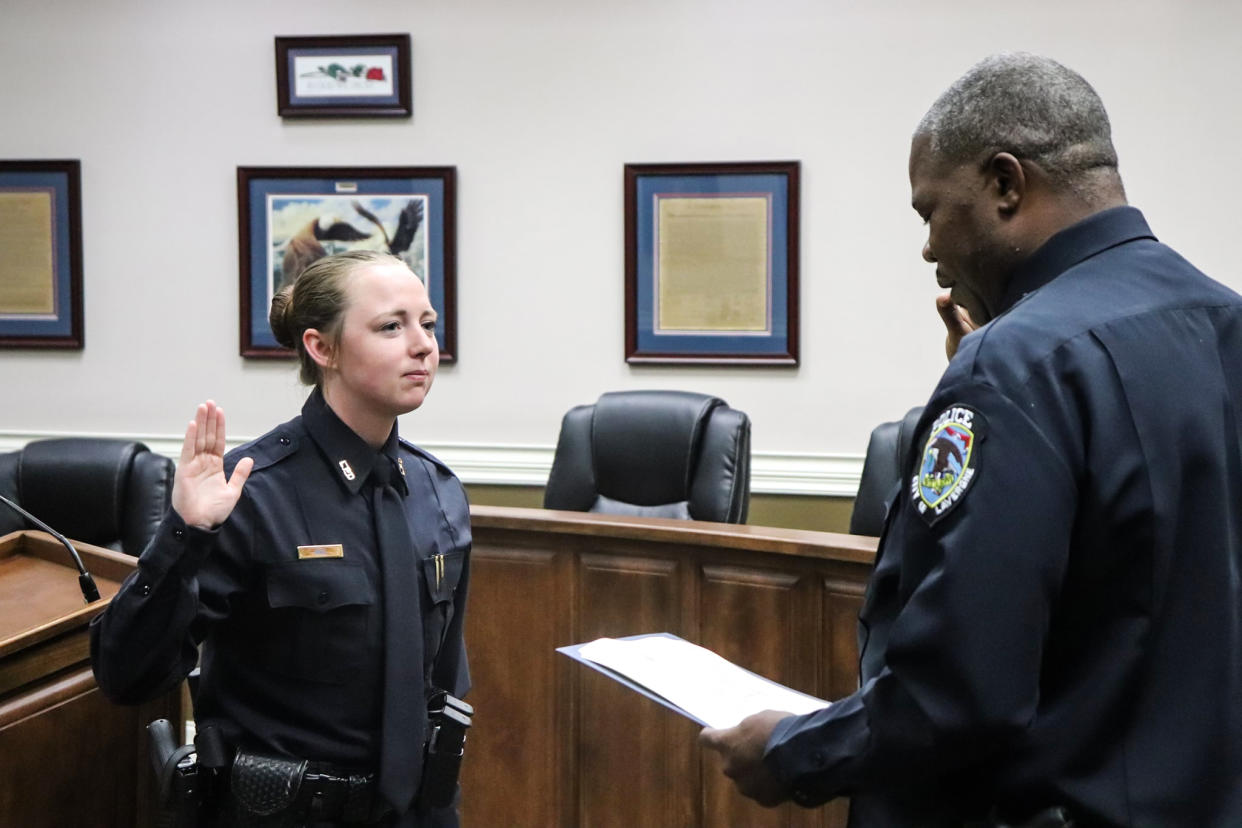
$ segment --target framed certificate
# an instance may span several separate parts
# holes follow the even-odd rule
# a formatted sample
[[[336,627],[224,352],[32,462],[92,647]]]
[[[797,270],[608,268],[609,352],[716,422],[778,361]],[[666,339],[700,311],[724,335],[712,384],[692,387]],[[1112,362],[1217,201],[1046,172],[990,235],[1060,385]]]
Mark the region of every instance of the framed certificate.
[[[625,165],[626,362],[632,363],[794,365],[798,363],[798,237],[799,161],[778,162]]]
[[[0,347],[66,349],[84,348],[80,165],[78,160],[0,160]]]

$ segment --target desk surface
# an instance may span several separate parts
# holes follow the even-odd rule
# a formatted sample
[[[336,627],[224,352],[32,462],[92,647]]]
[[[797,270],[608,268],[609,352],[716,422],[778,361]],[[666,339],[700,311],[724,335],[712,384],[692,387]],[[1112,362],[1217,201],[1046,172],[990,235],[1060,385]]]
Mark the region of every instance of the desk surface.
[[[513,507],[471,506],[471,523],[476,527],[565,535],[601,536],[651,542],[682,543],[731,549],[742,549],[806,557],[870,563],[874,558],[879,538],[838,533],[738,524],[732,524]]]
[[[102,610],[117,591],[123,578],[135,566],[135,559],[107,549],[79,543],[73,543],[100,590],[101,600],[87,605],[81,595],[76,567],[64,546],[44,532],[24,531],[0,537],[0,659],[75,627],[83,625]]]

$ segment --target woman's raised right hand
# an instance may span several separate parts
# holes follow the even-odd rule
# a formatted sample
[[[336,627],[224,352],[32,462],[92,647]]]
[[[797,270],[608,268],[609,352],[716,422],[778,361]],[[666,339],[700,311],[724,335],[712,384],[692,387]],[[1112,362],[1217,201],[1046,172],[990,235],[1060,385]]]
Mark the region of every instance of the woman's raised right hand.
[[[253,465],[253,459],[248,457],[239,460],[231,477],[227,481],[224,474],[225,432],[224,412],[213,401],[209,400],[197,407],[195,419],[188,424],[175,476],[171,500],[173,508],[187,525],[210,529],[224,522],[235,507]]]

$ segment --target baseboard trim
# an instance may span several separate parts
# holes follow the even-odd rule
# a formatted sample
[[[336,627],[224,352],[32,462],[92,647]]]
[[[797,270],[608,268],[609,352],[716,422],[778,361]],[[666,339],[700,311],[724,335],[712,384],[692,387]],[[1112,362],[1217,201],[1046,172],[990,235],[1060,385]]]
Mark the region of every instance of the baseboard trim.
[[[862,455],[835,455],[783,452],[753,452],[751,463],[751,491],[756,494],[853,497],[857,494],[863,459]],[[464,483],[482,485],[545,486],[555,449],[549,446],[502,444],[421,442],[421,446],[451,467]],[[140,441],[156,452],[178,460],[182,441],[180,436],[122,433],[85,433],[25,432],[0,430],[0,451],[15,451],[33,440],[72,436],[128,439]],[[228,442],[231,448],[248,441],[248,437]]]

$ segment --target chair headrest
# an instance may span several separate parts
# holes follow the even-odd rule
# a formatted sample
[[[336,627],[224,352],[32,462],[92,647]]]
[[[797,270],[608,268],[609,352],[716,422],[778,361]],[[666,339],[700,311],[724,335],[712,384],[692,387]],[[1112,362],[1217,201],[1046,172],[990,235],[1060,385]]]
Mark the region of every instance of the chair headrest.
[[[33,441],[22,448],[17,473],[19,499],[23,506],[51,526],[69,537],[92,542],[98,538],[115,538],[121,536],[127,481],[135,456],[149,449],[140,442],[93,438],[63,438]]]
[[[607,498],[642,505],[664,504],[688,499],[703,433],[713,410],[726,404],[717,397],[682,391],[629,391],[604,393],[595,404],[591,432],[592,459],[598,492]]]

